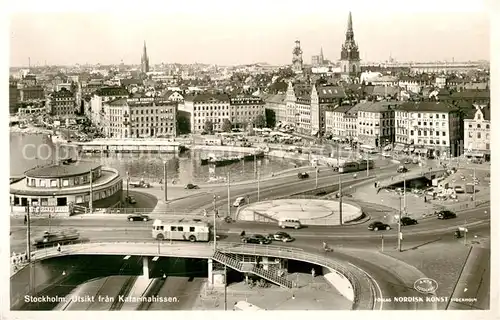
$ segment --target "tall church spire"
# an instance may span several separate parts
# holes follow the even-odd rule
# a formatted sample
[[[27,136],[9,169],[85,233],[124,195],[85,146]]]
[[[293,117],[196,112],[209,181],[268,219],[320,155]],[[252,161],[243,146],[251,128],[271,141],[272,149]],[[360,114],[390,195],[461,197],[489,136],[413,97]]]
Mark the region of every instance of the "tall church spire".
[[[359,50],[357,45],[354,39],[354,34],[352,20],[352,14],[353,13],[349,12],[348,16],[346,36],[345,41],[341,49],[341,58],[340,58],[342,73],[345,75],[354,75],[360,73],[360,61]]]
[[[354,40],[354,36],[352,20],[352,16],[351,12],[349,12],[348,17],[347,29],[346,34],[346,40]]]
[[[141,58],[141,72],[145,73],[149,72],[149,59],[147,55],[146,43],[144,40],[143,52]]]

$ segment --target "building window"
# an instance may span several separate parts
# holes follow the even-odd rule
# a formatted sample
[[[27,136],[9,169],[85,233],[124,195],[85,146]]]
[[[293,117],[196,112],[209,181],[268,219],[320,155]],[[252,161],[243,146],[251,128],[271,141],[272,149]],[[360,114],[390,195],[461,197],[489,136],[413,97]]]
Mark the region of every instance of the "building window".
[[[410,135],[413,136],[414,135],[414,131],[412,130],[410,130]]]
[[[52,179],[50,182],[50,186],[53,187],[57,187],[57,180],[56,179]]]
[[[473,136],[472,132],[469,132],[469,138],[472,138]]]
[[[65,187],[69,186],[69,180],[67,179],[63,179],[63,186]]]
[[[490,129],[490,125],[488,124],[486,124],[486,129]]]
[[[444,130],[442,133],[442,136],[446,136],[446,132]]]
[[[481,132],[478,132],[477,134],[477,138],[480,139],[481,139]]]
[[[442,140],[442,144],[445,145],[446,145],[446,141],[444,140]]]

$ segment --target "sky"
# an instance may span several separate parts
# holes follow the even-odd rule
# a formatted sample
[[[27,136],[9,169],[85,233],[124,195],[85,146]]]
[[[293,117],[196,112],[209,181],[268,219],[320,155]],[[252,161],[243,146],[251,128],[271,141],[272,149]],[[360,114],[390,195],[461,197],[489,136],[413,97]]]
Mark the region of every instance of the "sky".
[[[385,61],[391,56],[399,61],[466,61],[490,58],[488,5],[475,1],[421,0],[413,3],[411,8],[402,6],[399,1],[349,1],[349,5],[342,2],[313,0],[303,1],[217,1],[153,2],[144,0],[137,2],[123,2],[115,7],[103,2],[96,12],[94,0],[74,8],[66,2],[64,6],[31,4],[29,12],[23,1],[10,8],[10,66],[26,66],[30,56],[32,65],[56,64],[63,65],[91,63],[116,64],[122,61],[126,64],[140,64],[143,42],[146,41],[150,63],[204,63],[226,65],[266,62],[272,64],[291,64],[294,41],[300,39],[305,63],[310,63],[312,55],[318,54],[322,46],[326,58],[335,61],[339,59],[341,46],[345,38],[348,12],[352,12],[355,38],[363,61]]]

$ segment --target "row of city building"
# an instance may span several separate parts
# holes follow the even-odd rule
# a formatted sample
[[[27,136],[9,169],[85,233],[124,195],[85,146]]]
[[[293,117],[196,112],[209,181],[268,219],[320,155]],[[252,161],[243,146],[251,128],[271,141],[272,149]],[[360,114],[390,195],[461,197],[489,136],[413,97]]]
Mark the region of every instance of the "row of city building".
[[[392,99],[375,99],[371,101],[363,100],[359,103],[347,94],[345,88],[334,86],[310,86],[290,83],[286,94],[265,97],[266,108],[273,110],[278,124],[292,128],[300,134],[314,136],[331,136],[343,140],[353,141],[376,148],[383,148],[387,145],[400,149],[416,148],[424,151],[434,150],[440,153],[458,155],[467,151],[486,154],[490,153],[490,117],[489,100],[479,99],[472,100],[462,99],[455,100],[451,98],[440,101],[403,101]]]

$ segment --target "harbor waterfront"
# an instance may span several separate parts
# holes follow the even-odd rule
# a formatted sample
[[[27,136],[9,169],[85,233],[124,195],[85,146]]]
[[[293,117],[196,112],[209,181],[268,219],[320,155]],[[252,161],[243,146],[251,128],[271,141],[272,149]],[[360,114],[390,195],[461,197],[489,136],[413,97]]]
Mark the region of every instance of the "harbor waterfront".
[[[157,184],[163,177],[164,160],[167,162],[167,177],[169,182],[174,181],[178,184],[197,183],[224,182],[228,172],[231,176],[231,181],[241,181],[255,178],[256,167],[262,176],[269,175],[275,172],[305,165],[310,162],[297,159],[290,159],[267,157],[253,161],[241,161],[221,167],[216,167],[209,165],[202,165],[201,161],[211,155],[220,156],[227,156],[231,153],[205,150],[191,150],[178,154],[133,153],[101,154],[79,153],[75,147],[65,147],[53,143],[48,135],[38,134],[14,133],[10,132],[10,158],[11,176],[22,176],[25,171],[34,167],[49,164],[55,159],[78,158],[97,161],[104,166],[117,169],[124,178],[128,173],[131,180],[143,180]]]

